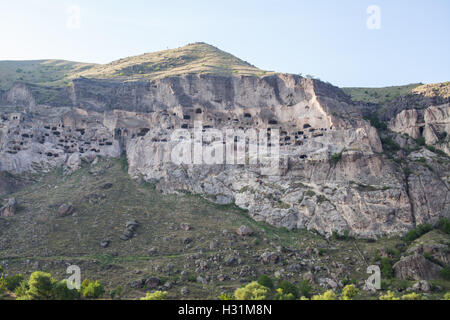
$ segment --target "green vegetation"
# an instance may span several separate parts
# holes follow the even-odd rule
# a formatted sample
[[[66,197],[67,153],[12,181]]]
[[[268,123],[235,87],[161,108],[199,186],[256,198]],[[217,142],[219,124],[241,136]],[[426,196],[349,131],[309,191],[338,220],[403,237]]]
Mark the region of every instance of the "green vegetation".
[[[167,298],[168,293],[165,291],[156,291],[152,293],[147,293],[145,297],[141,298],[141,300],[166,300]]]
[[[342,88],[343,91],[350,96],[353,101],[358,102],[370,103],[383,104],[390,102],[394,99],[400,96],[410,93],[414,89],[422,85],[423,84],[412,84],[401,86],[396,86],[377,88]]]
[[[441,269],[440,273],[443,279],[444,278],[446,280],[450,281],[450,266],[447,266],[442,269]]]
[[[420,225],[411,230],[404,236],[404,240],[408,242],[411,242],[415,240],[433,229],[433,228],[430,224],[426,224],[424,225]]]
[[[10,295],[13,294],[17,300],[76,300],[81,298],[83,292],[83,297],[88,299],[101,297],[103,293],[103,286],[97,281],[84,281],[81,289],[79,290],[68,288],[66,280],[58,281],[54,279],[50,273],[40,271],[36,271],[31,274],[27,281],[22,275],[18,274],[5,278],[0,270],[0,293],[3,294],[8,291]]]
[[[372,126],[376,128],[377,130],[386,131],[387,129],[387,124],[384,122],[380,121],[377,115],[376,114],[372,114],[372,115],[365,117],[364,119],[369,121],[371,125]]]
[[[87,279],[82,282],[81,287],[81,291],[83,296],[88,299],[97,299],[103,296],[104,292],[104,289],[102,284],[98,281],[92,281]]]
[[[241,288],[237,289],[234,294],[236,300],[265,300],[269,298],[270,290],[270,289],[256,282],[253,282]]]
[[[389,258],[382,258],[381,261],[381,268],[380,266],[381,274],[382,276],[389,279],[393,277],[394,276],[393,265],[392,260]]]
[[[259,277],[257,282],[261,285],[266,287],[270,289],[273,289],[274,285],[274,283],[272,279],[268,276],[267,275],[263,275]]]
[[[384,150],[390,152],[396,152],[400,150],[401,149],[399,145],[393,140],[391,136],[383,136],[385,137],[380,137],[383,147]]]
[[[0,88],[4,90],[11,88],[14,82],[21,81],[33,84],[45,86],[55,85],[56,86],[63,86],[66,82],[69,74],[75,73],[92,68],[95,64],[82,63],[60,60],[35,60],[33,61],[0,61],[0,73],[1,77]]]
[[[228,75],[232,74],[260,76],[261,70],[244,61],[239,59],[234,56],[206,43],[194,43],[179,48],[139,55],[118,60],[105,65],[99,65],[81,72],[71,74],[70,78],[84,77],[91,78],[110,78],[121,77],[129,79],[153,79],[190,74],[223,74]]]
[[[339,153],[330,155],[330,162],[331,166],[335,166],[342,158],[342,152]]]

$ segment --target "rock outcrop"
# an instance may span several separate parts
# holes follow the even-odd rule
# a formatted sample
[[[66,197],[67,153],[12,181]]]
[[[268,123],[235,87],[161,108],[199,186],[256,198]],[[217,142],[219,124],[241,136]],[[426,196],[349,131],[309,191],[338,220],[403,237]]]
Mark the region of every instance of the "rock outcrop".
[[[69,173],[77,169],[83,161],[91,162],[98,156],[116,157],[126,154],[130,176],[154,183],[158,190],[166,193],[189,192],[200,194],[211,201],[221,204],[233,203],[246,210],[252,218],[280,227],[314,229],[325,235],[348,230],[351,235],[370,238],[407,231],[418,223],[433,222],[449,213],[448,164],[441,164],[442,170],[431,172],[420,167],[407,177],[398,165],[383,154],[383,148],[376,129],[363,119],[359,108],[339,89],[319,81],[293,75],[277,74],[265,76],[232,76],[204,74],[170,77],[149,81],[127,81],[88,79],[75,79],[71,88],[57,89],[51,103],[41,104],[37,88],[19,84],[6,93],[0,112],[0,170],[18,174],[30,171],[46,171],[63,165]],[[447,132],[448,106],[432,106],[425,110],[423,121],[418,112],[407,110],[392,121],[391,130],[415,136],[422,125],[429,127],[426,139],[432,139],[432,132]],[[189,157],[174,161],[174,151],[180,146],[191,146]],[[254,141],[265,143],[256,156],[251,152]],[[245,140],[238,137],[240,133],[248,134]]]
[[[409,280],[426,280],[435,279],[440,277],[440,270],[443,268],[439,266],[426,259],[423,255],[419,254],[414,254],[414,255],[403,257],[394,266],[394,271],[397,278]]]
[[[10,217],[15,215],[16,211],[17,202],[16,198],[10,198],[5,206],[1,207],[0,210],[0,217]]]

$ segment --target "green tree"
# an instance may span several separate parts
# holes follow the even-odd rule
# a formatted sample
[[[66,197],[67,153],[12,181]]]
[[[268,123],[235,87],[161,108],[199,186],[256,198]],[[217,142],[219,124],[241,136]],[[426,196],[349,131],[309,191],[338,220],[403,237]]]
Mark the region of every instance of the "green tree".
[[[14,292],[16,288],[20,286],[21,282],[24,281],[24,278],[22,274],[15,274],[17,275],[13,275],[6,278],[6,285],[8,290],[12,292]]]
[[[165,291],[156,291],[152,293],[147,293],[145,297],[141,298],[141,300],[166,300],[167,298],[168,293]]]
[[[314,295],[312,298],[312,300],[337,300],[337,296],[336,295],[332,290],[329,290],[324,293],[325,294],[319,295]]]
[[[272,289],[274,286],[273,280],[270,277],[266,275],[263,275],[259,277],[257,282],[261,285],[266,287],[270,289]]]
[[[98,281],[92,281],[87,279],[82,282],[81,287],[81,291],[83,296],[88,299],[97,299],[103,296],[104,292],[104,289],[102,284]]]
[[[255,281],[256,282],[252,282],[244,287],[236,290],[235,293],[236,300],[267,300],[270,293],[270,289],[266,287],[261,285]]]
[[[291,293],[285,293],[283,289],[281,288],[277,288],[276,291],[275,296],[275,300],[294,300],[297,298]]]
[[[392,278],[394,274],[392,263],[391,259],[387,258],[382,258],[381,261],[381,273],[383,277],[388,278]]]
[[[277,286],[277,289],[282,289],[283,293],[286,294],[292,294],[296,300],[298,297],[298,290],[296,286],[290,282],[286,280],[282,280],[284,281],[279,282]]]
[[[37,271],[32,273],[28,282],[29,288],[27,294],[31,299],[36,300],[42,300],[51,299],[52,293],[53,285],[55,281],[52,277],[50,273],[46,273],[41,271]]]
[[[305,281],[300,281],[299,286],[298,284],[300,295],[307,298],[311,298],[312,294],[312,289],[313,289],[311,285],[308,281],[304,280]]]
[[[358,289],[352,284],[350,285],[345,286],[342,292],[342,300],[352,300],[358,293]]]
[[[74,289],[69,289],[67,286],[67,280],[61,280],[63,281],[56,282],[53,284],[52,293],[52,298],[55,300],[76,300],[80,298],[80,294],[78,290]]]
[[[400,300],[400,298],[396,297],[394,292],[393,292],[389,290],[388,290],[386,294],[385,295],[381,295],[379,298],[379,300]]]

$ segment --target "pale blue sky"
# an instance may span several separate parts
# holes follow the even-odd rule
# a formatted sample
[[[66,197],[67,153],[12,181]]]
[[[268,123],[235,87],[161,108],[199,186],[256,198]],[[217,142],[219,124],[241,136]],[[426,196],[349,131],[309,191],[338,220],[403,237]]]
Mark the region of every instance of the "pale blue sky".
[[[9,60],[56,58],[77,61],[104,63],[128,56],[182,46],[188,43],[200,41],[207,42],[233,54],[263,69],[283,72],[311,74],[339,86],[384,86],[419,82],[430,83],[450,80],[450,1],[446,0],[318,0],[312,1],[290,0],[194,0],[190,1],[116,0],[0,0],[0,60]],[[366,25],[368,17],[366,11],[369,5],[378,5],[381,10],[381,30],[369,30]],[[80,28],[68,28],[67,23],[69,16],[66,8],[74,5],[80,8]]]

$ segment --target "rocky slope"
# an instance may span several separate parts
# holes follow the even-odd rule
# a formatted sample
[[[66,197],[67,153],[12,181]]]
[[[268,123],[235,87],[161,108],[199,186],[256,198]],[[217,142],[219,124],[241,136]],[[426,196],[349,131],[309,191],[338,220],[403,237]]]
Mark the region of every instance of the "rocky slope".
[[[16,83],[11,89],[1,92],[0,123],[0,170],[16,174],[46,170],[63,165],[68,174],[77,169],[83,161],[92,161],[99,156],[118,157],[125,152],[129,165],[129,173],[132,177],[149,181],[165,193],[189,192],[199,194],[212,201],[223,204],[233,203],[246,210],[251,217],[280,227],[313,229],[325,235],[349,231],[351,235],[370,238],[404,232],[420,223],[433,222],[450,215],[449,196],[449,162],[447,156],[420,146],[410,153],[410,147],[416,147],[414,140],[400,136],[404,132],[415,138],[424,133],[427,143],[434,143],[437,133],[448,132],[448,105],[433,104],[440,99],[423,97],[428,103],[415,115],[413,109],[396,105],[389,109],[393,118],[389,125],[394,139],[402,146],[395,156],[382,144],[379,133],[362,115],[362,108],[339,89],[319,81],[286,74],[254,74],[199,72],[155,77],[151,80],[133,76],[138,69],[132,70],[127,80],[121,76],[106,79],[84,78],[74,79],[71,86],[59,88]],[[257,130],[260,137],[276,138],[279,132],[279,157],[276,173],[266,174],[264,160],[251,164],[248,155],[244,164],[177,164],[171,159],[172,151],[179,142],[172,135],[177,128],[193,139],[195,130],[206,133],[215,128],[226,136],[226,130]],[[203,158],[215,148],[222,147],[225,140],[211,141],[205,139],[199,142],[203,147]],[[239,139],[231,135],[232,150],[248,150],[250,146],[239,145]],[[206,44],[198,44],[202,50]]]

